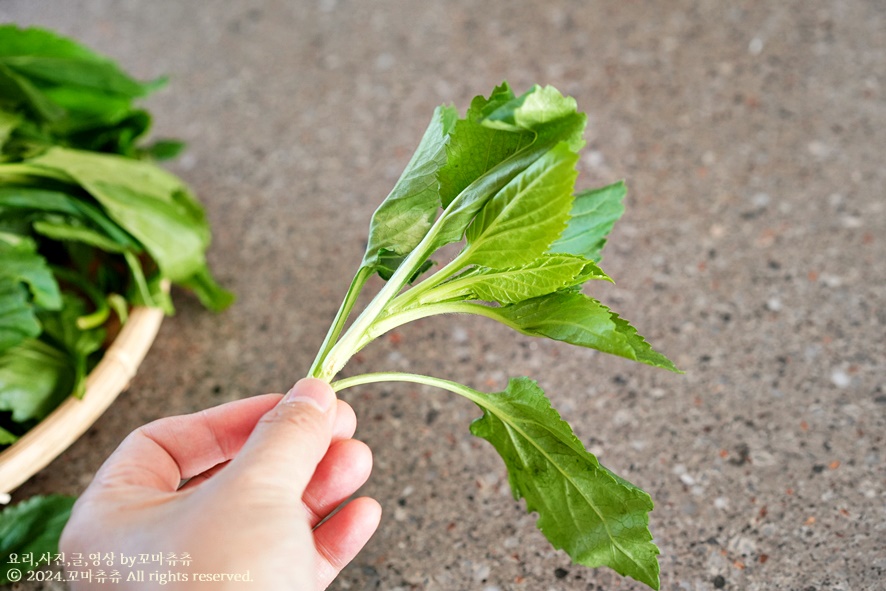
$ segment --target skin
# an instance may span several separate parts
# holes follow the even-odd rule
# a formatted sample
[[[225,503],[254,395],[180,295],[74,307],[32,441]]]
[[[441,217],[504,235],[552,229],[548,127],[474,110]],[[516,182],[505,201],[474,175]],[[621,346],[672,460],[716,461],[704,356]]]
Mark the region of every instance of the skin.
[[[368,446],[352,438],[356,427],[355,413],[347,403],[336,399],[332,389],[322,380],[304,379],[283,398],[277,393],[232,402],[189,415],[164,418],[144,426],[131,433],[100,469],[95,478],[77,502],[59,544],[65,554],[98,552],[132,556],[150,552],[191,554],[191,566],[141,565],[126,567],[115,563],[124,580],[113,588],[144,589],[151,581],[125,583],[130,571],[182,573],[190,580],[167,583],[162,589],[267,589],[308,591],[325,589],[366,543],[378,526],[381,510],[377,500],[358,497],[323,521],[365,482],[371,470],[372,458]],[[197,574],[247,573],[252,581],[193,582]],[[106,588],[108,583],[71,582],[72,591]]]

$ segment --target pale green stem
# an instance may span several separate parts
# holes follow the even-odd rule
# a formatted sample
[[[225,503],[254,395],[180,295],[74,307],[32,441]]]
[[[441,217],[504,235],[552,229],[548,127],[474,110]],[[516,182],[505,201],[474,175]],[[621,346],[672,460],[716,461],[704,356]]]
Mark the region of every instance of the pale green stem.
[[[470,313],[490,316],[486,311],[490,309],[486,306],[464,302],[444,302],[425,305],[392,314],[379,319],[368,330],[361,345],[364,346],[376,338],[398,327],[413,321],[439,314]]]
[[[408,382],[440,388],[462,396],[482,406],[483,401],[476,395],[475,391],[461,384],[447,380],[424,375],[398,372],[379,372],[358,375],[335,381],[331,385],[336,392],[355,386],[381,382]]]
[[[437,272],[407,291],[397,296],[391,303],[388,309],[392,311],[404,309],[419,302],[420,298],[427,293],[440,285],[452,276],[462,270],[465,266],[464,260],[467,249],[460,252],[455,258]]]
[[[320,370],[323,362],[338,338],[363,287],[373,272],[371,268],[365,266],[360,268],[355,276],[341,305],[311,367],[308,376],[313,377],[319,377]]]

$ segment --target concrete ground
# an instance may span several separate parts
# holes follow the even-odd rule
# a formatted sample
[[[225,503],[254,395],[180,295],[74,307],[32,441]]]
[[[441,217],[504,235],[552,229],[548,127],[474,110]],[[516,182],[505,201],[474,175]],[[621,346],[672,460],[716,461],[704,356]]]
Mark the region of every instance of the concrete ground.
[[[127,432],[150,420],[268,391],[282,391],[305,373],[362,254],[369,216],[400,174],[436,105],[451,102],[461,108],[505,78],[520,92],[538,81],[573,95],[590,119],[579,184],[586,187],[627,179],[627,211],[605,251],[604,267],[619,283],[596,287],[595,295],[619,311],[687,372],[681,376],[592,352],[515,336],[497,325],[458,318],[424,320],[367,349],[348,372],[401,368],[461,380],[482,389],[500,388],[508,376],[527,374],[538,380],[587,446],[609,467],[646,489],[657,503],[650,524],[660,548],[663,590],[882,590],[886,573],[886,237],[886,12],[877,0],[613,2],[547,2],[268,1],[1,0],[0,20],[55,28],[113,57],[143,79],[169,74],[170,86],[147,102],[156,115],[156,133],[185,138],[190,150],[170,167],[190,183],[206,205],[215,233],[209,260],[221,281],[240,296],[235,308],[215,317],[185,294],[176,293],[177,315],[168,319],[132,386],[81,440],[15,494],[78,493]],[[504,467],[490,446],[467,432],[477,408],[446,393],[401,385],[367,387],[344,394],[360,418],[358,435],[375,450],[375,471],[362,492],[380,499],[386,513],[376,537],[330,588],[338,590],[634,590],[642,587],[606,571],[574,566],[534,529],[535,518],[510,497]]]

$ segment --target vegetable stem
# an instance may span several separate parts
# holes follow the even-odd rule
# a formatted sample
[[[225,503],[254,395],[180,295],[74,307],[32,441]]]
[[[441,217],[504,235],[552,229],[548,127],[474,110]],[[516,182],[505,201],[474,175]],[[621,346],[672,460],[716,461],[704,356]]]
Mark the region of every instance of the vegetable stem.
[[[482,402],[475,394],[473,390],[461,384],[448,380],[424,375],[401,372],[376,372],[353,376],[332,382],[331,386],[337,392],[351,387],[380,382],[408,382],[440,388],[462,396],[478,404]]]
[[[371,268],[361,267],[356,274],[325,338],[311,367],[308,375],[312,377],[320,377],[321,368],[324,361],[340,335],[355,303],[366,282],[373,272]]]

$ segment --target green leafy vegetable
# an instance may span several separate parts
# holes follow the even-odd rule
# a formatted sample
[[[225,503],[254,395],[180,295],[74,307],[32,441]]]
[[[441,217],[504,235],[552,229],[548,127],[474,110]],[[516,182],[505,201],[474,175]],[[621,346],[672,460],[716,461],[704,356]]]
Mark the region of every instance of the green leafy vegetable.
[[[126,322],[129,306],[148,305],[173,313],[171,301],[163,286],[172,282],[192,290],[206,307],[220,311],[232,303],[234,297],[216,283],[205,262],[211,233],[202,207],[182,181],[146,158],[174,156],[184,145],[176,140],[160,140],[146,147],[138,143],[150,127],[150,115],[133,103],[165,82],[138,82],[110,60],[69,39],[41,29],[1,25],[0,30],[0,446],[13,442],[69,395],[83,396],[87,374],[101,358],[103,344],[116,323]]]
[[[61,495],[33,496],[15,505],[4,508],[0,513],[0,570],[0,585],[10,584],[9,573],[11,569],[32,570],[44,565],[41,559],[44,555],[57,553],[61,533],[70,515],[75,498]],[[37,563],[30,565],[23,565],[20,559],[15,563],[10,560],[12,553],[19,556],[32,553]]]
[[[534,87],[519,97],[504,83],[486,97],[475,97],[464,118],[456,118],[451,107],[439,107],[405,172],[373,216],[366,254],[311,368],[309,375],[331,381],[357,351],[385,332],[409,322],[436,314],[472,314],[496,320],[526,335],[551,338],[678,372],[672,362],[652,348],[629,323],[581,290],[589,280],[612,281],[598,265],[606,238],[621,213],[625,189],[623,182],[575,194],[576,169],[585,121],[574,101],[550,87]],[[468,398],[482,408],[483,416],[472,424],[472,433],[489,441],[504,459],[514,497],[526,499],[528,510],[539,513],[538,526],[555,547],[564,549],[578,564],[608,567],[657,589],[659,584],[658,550],[647,527],[652,504],[649,494],[607,470],[584,448],[535,382],[525,378],[513,379],[504,392],[487,394],[451,381],[414,374],[378,373],[358,375],[332,382],[335,389],[382,381],[408,381],[442,388]],[[349,326],[347,321],[367,280],[375,272],[388,281]],[[431,267],[430,259],[443,245],[462,243],[459,253],[422,280]]]

